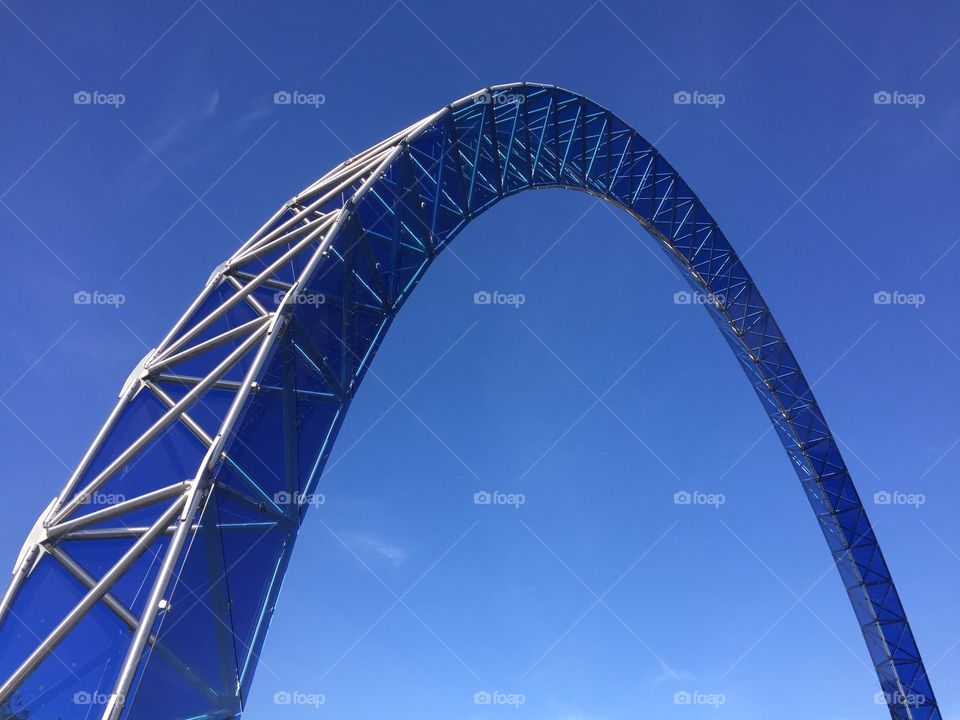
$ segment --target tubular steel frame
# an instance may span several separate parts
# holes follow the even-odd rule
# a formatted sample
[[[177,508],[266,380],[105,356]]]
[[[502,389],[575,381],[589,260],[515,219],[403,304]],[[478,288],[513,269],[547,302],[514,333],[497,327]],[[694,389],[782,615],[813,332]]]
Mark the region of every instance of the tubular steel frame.
[[[625,209],[647,230],[697,290],[709,294],[707,307],[747,373],[807,493],[853,605],[892,718],[919,720],[941,717],[906,615],[850,475],[811,391],[766,304],[713,218],[666,160],[628,124],[582,96],[551,86],[524,83],[492,87],[459,100],[341,164],[283,205],[210,279],[190,308],[129,378],[112,413],[61,493],[44,512],[23,546],[0,609],[0,717],[19,718],[20,708],[49,717],[89,717],[74,707],[102,696],[102,719],[232,718],[241,713],[297,531],[350,403],[391,321],[433,260],[468,222],[501,199],[529,188],[561,187],[585,191]]]

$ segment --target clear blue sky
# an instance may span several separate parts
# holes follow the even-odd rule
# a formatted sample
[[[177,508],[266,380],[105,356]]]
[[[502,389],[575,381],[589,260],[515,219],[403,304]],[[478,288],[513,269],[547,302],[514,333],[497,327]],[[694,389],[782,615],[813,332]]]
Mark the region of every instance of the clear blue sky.
[[[219,0],[56,7],[6,0],[0,6],[2,304],[5,308],[0,424],[4,496],[0,511],[0,568],[10,566],[29,528],[87,447],[131,368],[165,333],[213,270],[286,199],[338,162],[439,107],[485,85],[524,80],[560,84],[605,104],[654,141],[710,208],[756,280],[810,379],[872,516],[947,717],[960,712],[960,531],[958,512],[960,353],[956,192],[960,178],[960,11],[954,3],[828,2],[509,2],[226,3]],[[576,192],[548,191],[513,198],[472,224],[440,260],[398,318],[355,402],[321,488],[328,502],[307,517],[248,707],[249,718],[531,718],[535,720],[619,720],[629,718],[884,718],[863,640],[801,488],[744,376],[703,309],[673,302],[683,285],[627,216]],[[474,505],[475,491],[523,493],[521,508]],[[481,290],[525,294],[521,308],[473,304]],[[722,507],[674,505],[674,492],[723,493]],[[319,107],[274,105],[274,92],[322,93]],[[121,307],[74,304],[75,292],[122,293]],[[522,694],[521,707],[475,705],[475,692]],[[874,304],[875,292],[922,293],[923,305]],[[681,91],[723,94],[721,106],[675,104]],[[324,695],[324,705],[275,705],[277,692]],[[922,495],[922,505],[873,503],[881,492]],[[691,707],[674,702],[684,692],[723,704]],[[103,92],[92,104],[74,104],[75,92]],[[903,92],[887,105],[874,100],[883,92]]]

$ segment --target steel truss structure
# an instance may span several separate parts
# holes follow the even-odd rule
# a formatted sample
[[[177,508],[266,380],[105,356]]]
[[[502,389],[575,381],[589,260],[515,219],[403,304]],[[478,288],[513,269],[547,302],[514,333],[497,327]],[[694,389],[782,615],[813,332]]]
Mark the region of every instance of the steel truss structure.
[[[242,712],[294,541],[351,400],[394,317],[435,258],[469,221],[507,196],[532,188],[562,187],[588,192],[627,210],[697,289],[710,297],[707,308],[742,365],[792,462],[836,562],[894,719],[928,720],[941,717],[906,615],[851,477],[812,393],[765,302],[716,222],[670,164],[627,123],[585,97],[552,86],[516,84],[493,87],[459,100],[346,161],[285,203],[234,255],[216,269],[198,297],[159,345],[145,357],[124,385],[119,401],[62,492],[42,514],[22,549],[0,607],[0,718],[170,720],[235,718]]]

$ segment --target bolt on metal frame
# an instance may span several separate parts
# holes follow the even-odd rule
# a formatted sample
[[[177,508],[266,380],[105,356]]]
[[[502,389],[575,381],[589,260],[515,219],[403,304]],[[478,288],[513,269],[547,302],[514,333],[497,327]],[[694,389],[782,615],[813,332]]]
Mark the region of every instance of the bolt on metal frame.
[[[641,224],[696,289],[711,298],[706,307],[743,366],[800,478],[845,585],[893,719],[926,720],[941,716],[904,610],[854,484],[806,380],[759,292],[713,218],[668,162],[628,124],[585,97],[552,86],[525,83],[491,87],[455,102],[343,163],[285,203],[234,255],[217,268],[193,304],[125,383],[119,401],[64,489],[41,516],[24,545],[0,607],[0,717],[15,717],[20,708],[44,717],[90,717],[81,700],[103,698],[102,720],[233,718],[242,712],[292,547],[347,409],[390,323],[434,259],[468,222],[505,197],[529,189],[559,187],[585,191],[625,209]]]

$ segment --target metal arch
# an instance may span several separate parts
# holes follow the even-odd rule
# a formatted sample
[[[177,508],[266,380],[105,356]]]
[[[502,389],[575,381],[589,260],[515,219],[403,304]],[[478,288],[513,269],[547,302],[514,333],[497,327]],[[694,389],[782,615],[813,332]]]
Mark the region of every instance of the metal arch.
[[[861,501],[813,394],[764,301],[715,221],[668,162],[630,126],[589,99],[555,87],[525,83],[492,87],[459,100],[341,164],[283,205],[210,279],[191,307],[127,380],[116,407],[62,492],[45,511],[24,545],[0,610],[0,718],[89,716],[92,703],[105,720],[231,718],[241,714],[294,540],[347,409],[391,321],[433,260],[468,222],[504,197],[532,188],[561,187],[586,191],[624,208],[643,225],[699,292],[753,385],[799,476],[843,579],[893,718],[923,720],[941,717],[909,624]]]

